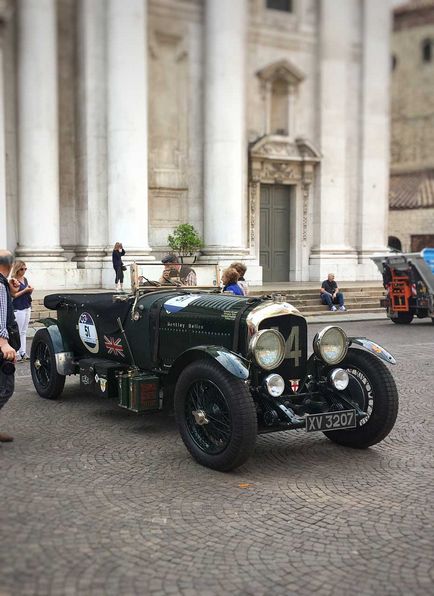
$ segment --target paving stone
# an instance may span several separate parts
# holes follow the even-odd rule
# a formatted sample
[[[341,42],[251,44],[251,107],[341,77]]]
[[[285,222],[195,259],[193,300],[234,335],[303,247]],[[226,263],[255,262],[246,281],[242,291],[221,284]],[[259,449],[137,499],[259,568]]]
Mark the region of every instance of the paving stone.
[[[431,594],[434,581],[434,509],[434,474],[433,467],[434,405],[432,397],[434,350],[432,322],[421,320],[403,328],[386,321],[351,323],[343,327],[352,336],[366,336],[382,344],[397,357],[397,366],[392,368],[402,397],[396,427],[383,443],[363,452],[337,446],[320,434],[278,433],[259,437],[254,455],[241,469],[224,475],[196,465],[185,450],[172,417],[155,414],[139,417],[117,408],[114,403],[81,394],[77,380],[68,378],[64,395],[56,402],[40,399],[33,389],[27,362],[17,366],[17,392],[0,414],[0,428],[15,435],[14,443],[0,445],[0,530],[0,596],[180,594],[187,596],[310,594],[345,596],[356,592],[361,595]],[[310,326],[311,338],[321,326]]]

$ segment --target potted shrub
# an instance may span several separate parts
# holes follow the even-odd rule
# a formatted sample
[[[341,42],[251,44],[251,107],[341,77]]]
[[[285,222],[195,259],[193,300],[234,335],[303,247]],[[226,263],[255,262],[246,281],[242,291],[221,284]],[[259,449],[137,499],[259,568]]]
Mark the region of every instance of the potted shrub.
[[[196,258],[195,254],[199,251],[203,244],[201,237],[199,235],[193,225],[184,223],[179,225],[174,229],[173,234],[169,234],[167,240],[168,244],[173,251],[177,252],[182,262],[194,262]]]

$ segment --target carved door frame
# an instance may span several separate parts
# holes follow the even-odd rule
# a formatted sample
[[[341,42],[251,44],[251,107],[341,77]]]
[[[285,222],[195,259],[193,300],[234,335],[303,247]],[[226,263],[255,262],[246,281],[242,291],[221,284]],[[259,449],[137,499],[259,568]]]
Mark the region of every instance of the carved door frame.
[[[295,186],[296,216],[295,237],[291,237],[290,255],[291,259],[290,270],[290,281],[302,280],[302,270],[308,271],[309,252],[308,239],[309,214],[316,164],[320,162],[321,156],[318,150],[307,140],[299,138],[293,141],[286,137],[275,135],[267,135],[251,145],[249,153],[250,170],[249,175],[249,227],[248,234],[250,251],[259,262],[260,241],[259,235],[260,191],[261,184],[286,184]]]

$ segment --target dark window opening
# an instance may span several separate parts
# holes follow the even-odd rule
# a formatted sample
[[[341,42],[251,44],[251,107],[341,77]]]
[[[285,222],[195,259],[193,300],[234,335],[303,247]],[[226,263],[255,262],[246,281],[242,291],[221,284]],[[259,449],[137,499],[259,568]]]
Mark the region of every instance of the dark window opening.
[[[267,0],[266,5],[267,9],[277,10],[287,12],[292,12],[293,9],[292,4],[292,0]]]
[[[427,39],[422,42],[422,58],[423,62],[431,62],[432,60],[432,47],[433,43],[431,39]]]
[[[393,72],[396,69],[398,62],[396,55],[392,55],[391,60],[391,66]]]
[[[393,250],[401,252],[402,250],[402,246],[401,242],[398,238],[393,236],[389,236],[388,241],[388,247]]]

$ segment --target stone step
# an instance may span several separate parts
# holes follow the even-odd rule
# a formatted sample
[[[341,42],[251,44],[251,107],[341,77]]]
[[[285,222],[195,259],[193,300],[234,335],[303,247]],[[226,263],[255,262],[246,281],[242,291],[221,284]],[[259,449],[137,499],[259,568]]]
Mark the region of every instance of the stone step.
[[[315,300],[319,300],[319,293],[301,294],[287,294],[281,293],[279,294],[273,294],[282,296],[284,300],[289,302],[298,301]],[[378,299],[385,295],[383,292],[371,293],[350,294],[343,292],[345,301],[353,300],[374,299]],[[249,296],[266,296],[269,294],[265,293],[263,294],[249,294]]]
[[[296,303],[305,304],[310,304],[321,303],[318,295],[315,296],[309,296],[293,298],[287,296],[283,296],[284,300],[292,304]],[[374,302],[379,300],[383,295],[379,295],[377,296],[345,296],[345,302],[347,303],[351,302],[356,303]]]
[[[378,303],[370,303],[366,305],[362,305],[346,304],[345,306],[348,311],[359,311],[361,312],[373,309],[385,310],[380,307]],[[304,314],[307,313],[311,313],[326,312],[330,309],[324,305],[316,305],[314,306],[302,307],[296,306],[297,309]]]
[[[287,288],[265,289],[259,288],[251,289],[250,293],[253,295],[263,295],[275,293],[276,294],[295,295],[318,294],[320,293],[319,288]],[[347,294],[383,293],[384,289],[381,285],[377,286],[350,287],[349,288],[341,287],[340,290]]]
[[[348,317],[358,314],[363,314],[367,315],[372,314],[385,314],[385,308],[352,308],[345,311],[329,311],[328,309],[319,311],[304,311],[302,314],[307,317],[324,316],[330,314],[330,318],[331,317],[336,314],[339,314],[339,316],[343,316],[348,315]]]

